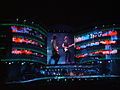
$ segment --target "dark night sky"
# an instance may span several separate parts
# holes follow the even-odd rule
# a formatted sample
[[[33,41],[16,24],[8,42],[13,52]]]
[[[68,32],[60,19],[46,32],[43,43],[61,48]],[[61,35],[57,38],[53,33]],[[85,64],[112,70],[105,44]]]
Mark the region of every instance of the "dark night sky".
[[[61,2],[56,0],[54,2],[50,0],[46,2],[22,2],[16,1],[16,4],[12,5],[9,5],[7,9],[1,11],[5,12],[5,13],[0,14],[2,19],[2,17],[6,19],[13,18],[17,18],[15,17],[29,19],[34,20],[38,22],[40,22],[47,26],[54,24],[62,24],[69,25],[75,27],[79,27],[87,25],[90,25],[97,22],[98,23],[113,22],[119,22],[120,17],[118,13],[115,10],[114,4],[112,0],[108,2],[107,1],[102,2],[102,1],[100,2],[96,0],[96,2],[87,1],[81,2]]]

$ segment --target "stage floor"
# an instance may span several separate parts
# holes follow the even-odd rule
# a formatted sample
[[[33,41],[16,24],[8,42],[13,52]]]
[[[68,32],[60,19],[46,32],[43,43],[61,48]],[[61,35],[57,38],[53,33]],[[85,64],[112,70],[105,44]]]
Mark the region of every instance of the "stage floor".
[[[91,76],[58,76],[50,77],[46,77],[36,78],[28,80],[18,81],[6,82],[6,84],[10,84],[19,83],[25,83],[39,81],[44,80],[49,81],[54,80],[58,80],[58,81],[62,79],[70,79],[74,80],[72,79],[85,80],[94,80],[107,79],[111,79],[115,78],[113,79],[120,78],[120,76],[114,75],[93,75]]]

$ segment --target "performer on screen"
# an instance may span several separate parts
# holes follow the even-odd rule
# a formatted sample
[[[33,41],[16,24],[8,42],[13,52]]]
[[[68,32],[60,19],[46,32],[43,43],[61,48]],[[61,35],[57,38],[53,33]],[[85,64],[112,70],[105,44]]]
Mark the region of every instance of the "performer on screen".
[[[74,46],[74,44],[72,44],[70,45],[68,41],[69,40],[68,36],[65,36],[64,39],[64,41],[62,45],[63,48],[65,53],[65,62],[67,63],[71,62],[71,54],[70,47]]]
[[[49,61],[50,63],[53,58],[55,61],[55,65],[59,63],[58,62],[60,57],[57,44],[57,39],[56,35],[53,35],[51,42],[52,50],[52,55]]]

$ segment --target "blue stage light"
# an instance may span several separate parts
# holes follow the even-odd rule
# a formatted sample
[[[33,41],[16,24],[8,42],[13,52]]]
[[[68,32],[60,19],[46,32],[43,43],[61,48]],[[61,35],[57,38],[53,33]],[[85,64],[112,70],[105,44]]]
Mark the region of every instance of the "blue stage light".
[[[108,61],[109,64],[111,61]]]
[[[102,61],[98,62],[101,63],[102,63]]]
[[[54,71],[53,75],[57,74],[55,73]]]

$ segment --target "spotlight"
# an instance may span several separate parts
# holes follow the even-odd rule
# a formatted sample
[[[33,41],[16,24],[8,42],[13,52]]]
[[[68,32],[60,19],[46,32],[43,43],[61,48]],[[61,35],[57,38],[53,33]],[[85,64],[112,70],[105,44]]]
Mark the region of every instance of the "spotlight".
[[[66,79],[65,80],[66,82]]]
[[[34,24],[34,22],[31,23]]]
[[[97,27],[98,26],[95,26],[95,30]]]
[[[99,62],[102,63],[102,61]]]
[[[9,62],[9,66],[11,63],[12,62]]]
[[[110,63],[110,61],[107,62]]]
[[[23,61],[21,64],[22,65],[24,65]]]
[[[99,63],[99,61],[96,62]]]
[[[33,63],[30,63],[31,66]]]
[[[53,74],[55,75],[55,71]]]
[[[104,25],[103,26],[104,28]]]
[[[26,22],[26,20],[23,21]]]
[[[18,19],[17,17],[16,21],[20,20]]]

